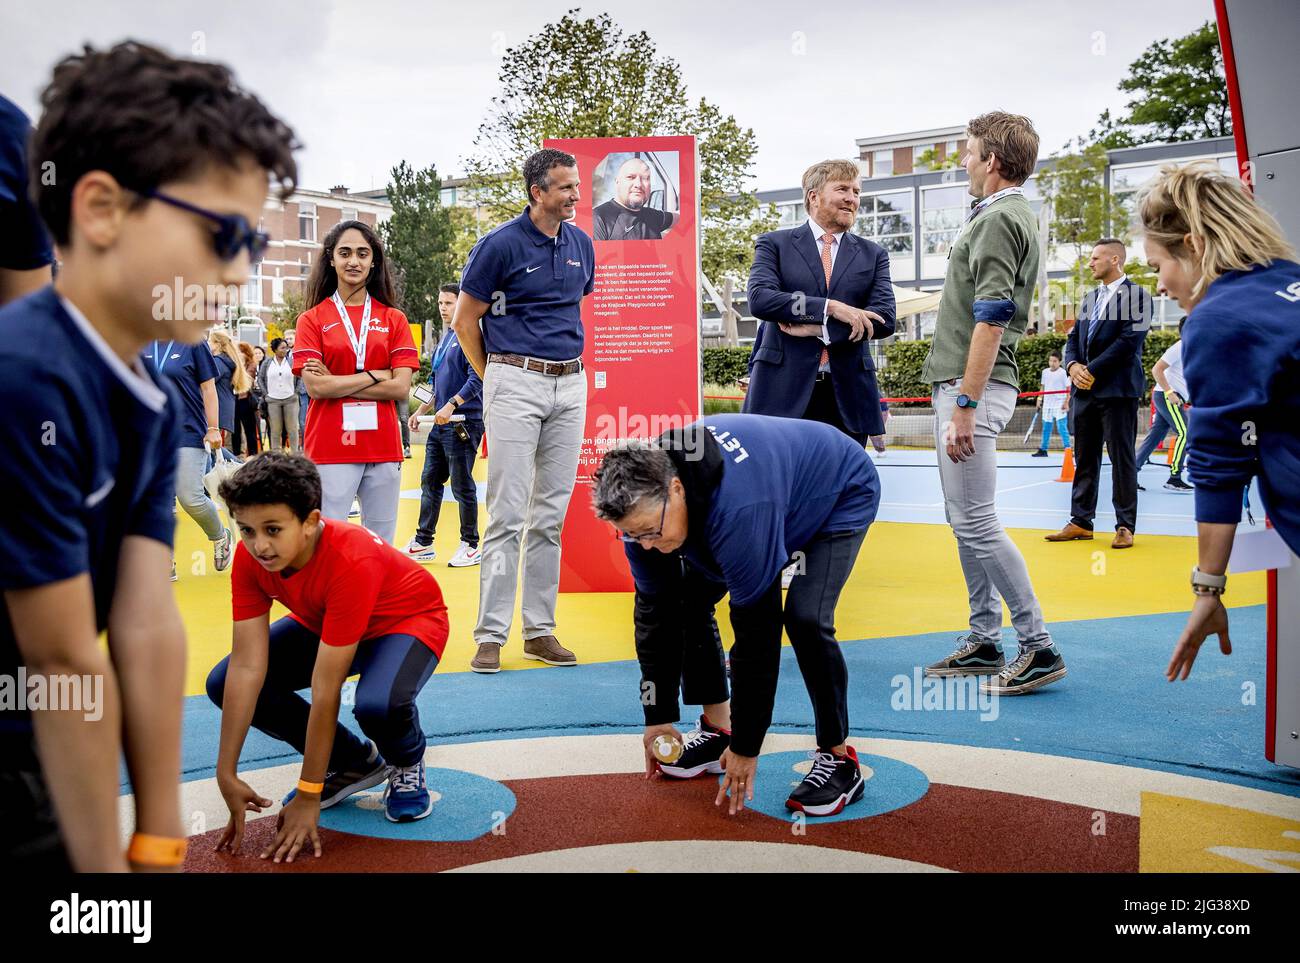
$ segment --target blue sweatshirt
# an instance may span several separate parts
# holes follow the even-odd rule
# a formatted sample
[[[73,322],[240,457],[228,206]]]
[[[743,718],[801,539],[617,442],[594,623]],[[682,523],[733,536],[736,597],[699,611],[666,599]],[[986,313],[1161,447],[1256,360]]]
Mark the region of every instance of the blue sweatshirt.
[[[743,414],[718,414],[701,420],[718,444],[720,463],[707,481],[683,477],[688,489],[688,502],[699,506],[689,517],[688,539],[680,551],[695,567],[727,586],[733,607],[744,607],[759,600],[794,555],[819,534],[864,531],[874,521],[879,501],[879,481],[873,464],[861,446],[835,428],[806,420]],[[634,577],[643,582],[648,574],[639,571],[640,546],[629,546],[628,555]],[[708,460],[693,467],[708,470]]]
[[[1189,313],[1184,326],[1184,373],[1195,407],[1190,422],[1188,470],[1196,489],[1195,504],[1197,522],[1237,524],[1241,519],[1243,490],[1256,475],[1269,518],[1291,550],[1300,554],[1300,264],[1279,258],[1269,266],[1225,273],[1211,284],[1202,301]]]

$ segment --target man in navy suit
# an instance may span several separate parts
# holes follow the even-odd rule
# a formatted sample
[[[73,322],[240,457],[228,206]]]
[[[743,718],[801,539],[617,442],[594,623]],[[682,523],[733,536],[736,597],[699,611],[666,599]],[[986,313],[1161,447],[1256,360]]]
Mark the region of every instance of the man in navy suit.
[[[762,321],[751,355],[749,384],[743,412],[806,419],[831,424],[864,446],[869,437],[884,435],[874,364],[865,341],[894,334],[895,306],[887,253],[881,246],[851,232],[859,207],[860,169],[852,160],[827,160],[814,165],[804,173],[803,184],[808,221],[793,229],[772,232],[758,237],[748,287],[748,302],[753,315]]]
[[[1077,320],[1068,337],[1064,363],[1072,383],[1071,410],[1074,431],[1076,472],[1072,492],[1072,520],[1059,532],[1045,537],[1049,541],[1092,539],[1104,440],[1112,465],[1112,496],[1116,517],[1116,533],[1111,547],[1118,549],[1132,547],[1136,525],[1137,497],[1137,467],[1135,455],[1137,405],[1145,386],[1142,355],[1154,308],[1150,293],[1123,275],[1126,253],[1122,241],[1106,237],[1095,245],[1089,264],[1099,286],[1082,299]]]

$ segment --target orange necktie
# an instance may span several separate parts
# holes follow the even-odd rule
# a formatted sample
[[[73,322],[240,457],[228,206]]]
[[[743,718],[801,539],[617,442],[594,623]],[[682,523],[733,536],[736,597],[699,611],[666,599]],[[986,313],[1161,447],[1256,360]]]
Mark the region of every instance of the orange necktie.
[[[828,295],[832,271],[832,249],[834,242],[834,235],[825,232],[821,237],[822,245],[821,254]],[[819,366],[827,365],[829,361],[828,350],[823,346],[820,357]]]

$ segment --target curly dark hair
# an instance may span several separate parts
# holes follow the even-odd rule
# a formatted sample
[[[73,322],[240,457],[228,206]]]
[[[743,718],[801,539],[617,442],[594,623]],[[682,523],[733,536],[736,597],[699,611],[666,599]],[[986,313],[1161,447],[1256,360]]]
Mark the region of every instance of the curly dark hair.
[[[88,171],[105,170],[127,189],[140,192],[193,176],[214,164],[233,167],[249,157],[275,177],[282,199],[293,191],[298,176],[293,151],[300,147],[291,128],[269,112],[257,97],[237,86],[230,70],[221,64],[175,58],[160,49],[134,41],[125,41],[103,51],[85,45],[83,52],[64,58],[54,69],[52,79],[41,95],[42,115],[29,144],[30,195],[58,244],[69,241],[71,197],[76,184]]]
[[[253,456],[229,478],[219,486],[218,493],[234,515],[240,508],[277,504],[287,505],[299,520],[305,520],[312,511],[321,508],[322,501],[320,476],[315,464],[303,455],[272,451]]]

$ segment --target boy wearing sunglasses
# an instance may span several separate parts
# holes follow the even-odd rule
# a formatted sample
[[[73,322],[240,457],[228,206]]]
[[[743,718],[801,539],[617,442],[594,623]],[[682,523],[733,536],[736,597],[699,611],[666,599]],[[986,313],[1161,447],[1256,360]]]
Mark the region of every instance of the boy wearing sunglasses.
[[[168,581],[173,537],[178,401],[140,353],[151,342],[199,343],[249,272],[250,259],[264,245],[254,232],[272,175],[286,196],[296,179],[294,134],[218,64],[181,60],[146,45],[127,41],[107,50],[86,49],[59,62],[41,100],[44,111],[30,144],[30,181],[34,201],[63,256],[56,283],[0,309],[0,404],[7,415],[0,423],[0,489],[21,501],[0,530],[0,676],[80,681],[80,698],[0,713],[0,863],[55,870],[178,869],[186,848],[179,801],[180,737],[185,659],[184,629]],[[124,757],[135,797],[135,835],[123,854],[118,824],[119,760]],[[176,290],[203,292],[201,299],[172,300]]]
[[[738,414],[716,415],[664,434],[655,445],[632,445],[607,452],[594,478],[594,512],[620,529],[636,586],[634,613],[636,648],[641,666],[647,774],[655,763],[650,750],[657,735],[677,737],[679,680],[686,700],[705,707],[699,730],[686,740],[681,758],[660,770],[683,779],[706,772],[726,772],[716,802],[729,796],[732,815],[751,800],[758,756],[774,710],[783,627],[788,635],[813,707],[817,745],[812,769],[787,800],[786,807],[812,815],[833,815],[862,797],[864,785],[854,748],[848,745],[847,670],[835,633],[833,613],[879,503],[879,477],[861,445],[832,426],[805,420]],[[731,700],[727,700],[726,668],[712,608],[728,593],[735,640],[730,652]],[[797,572],[783,600],[782,571],[793,562]]]

